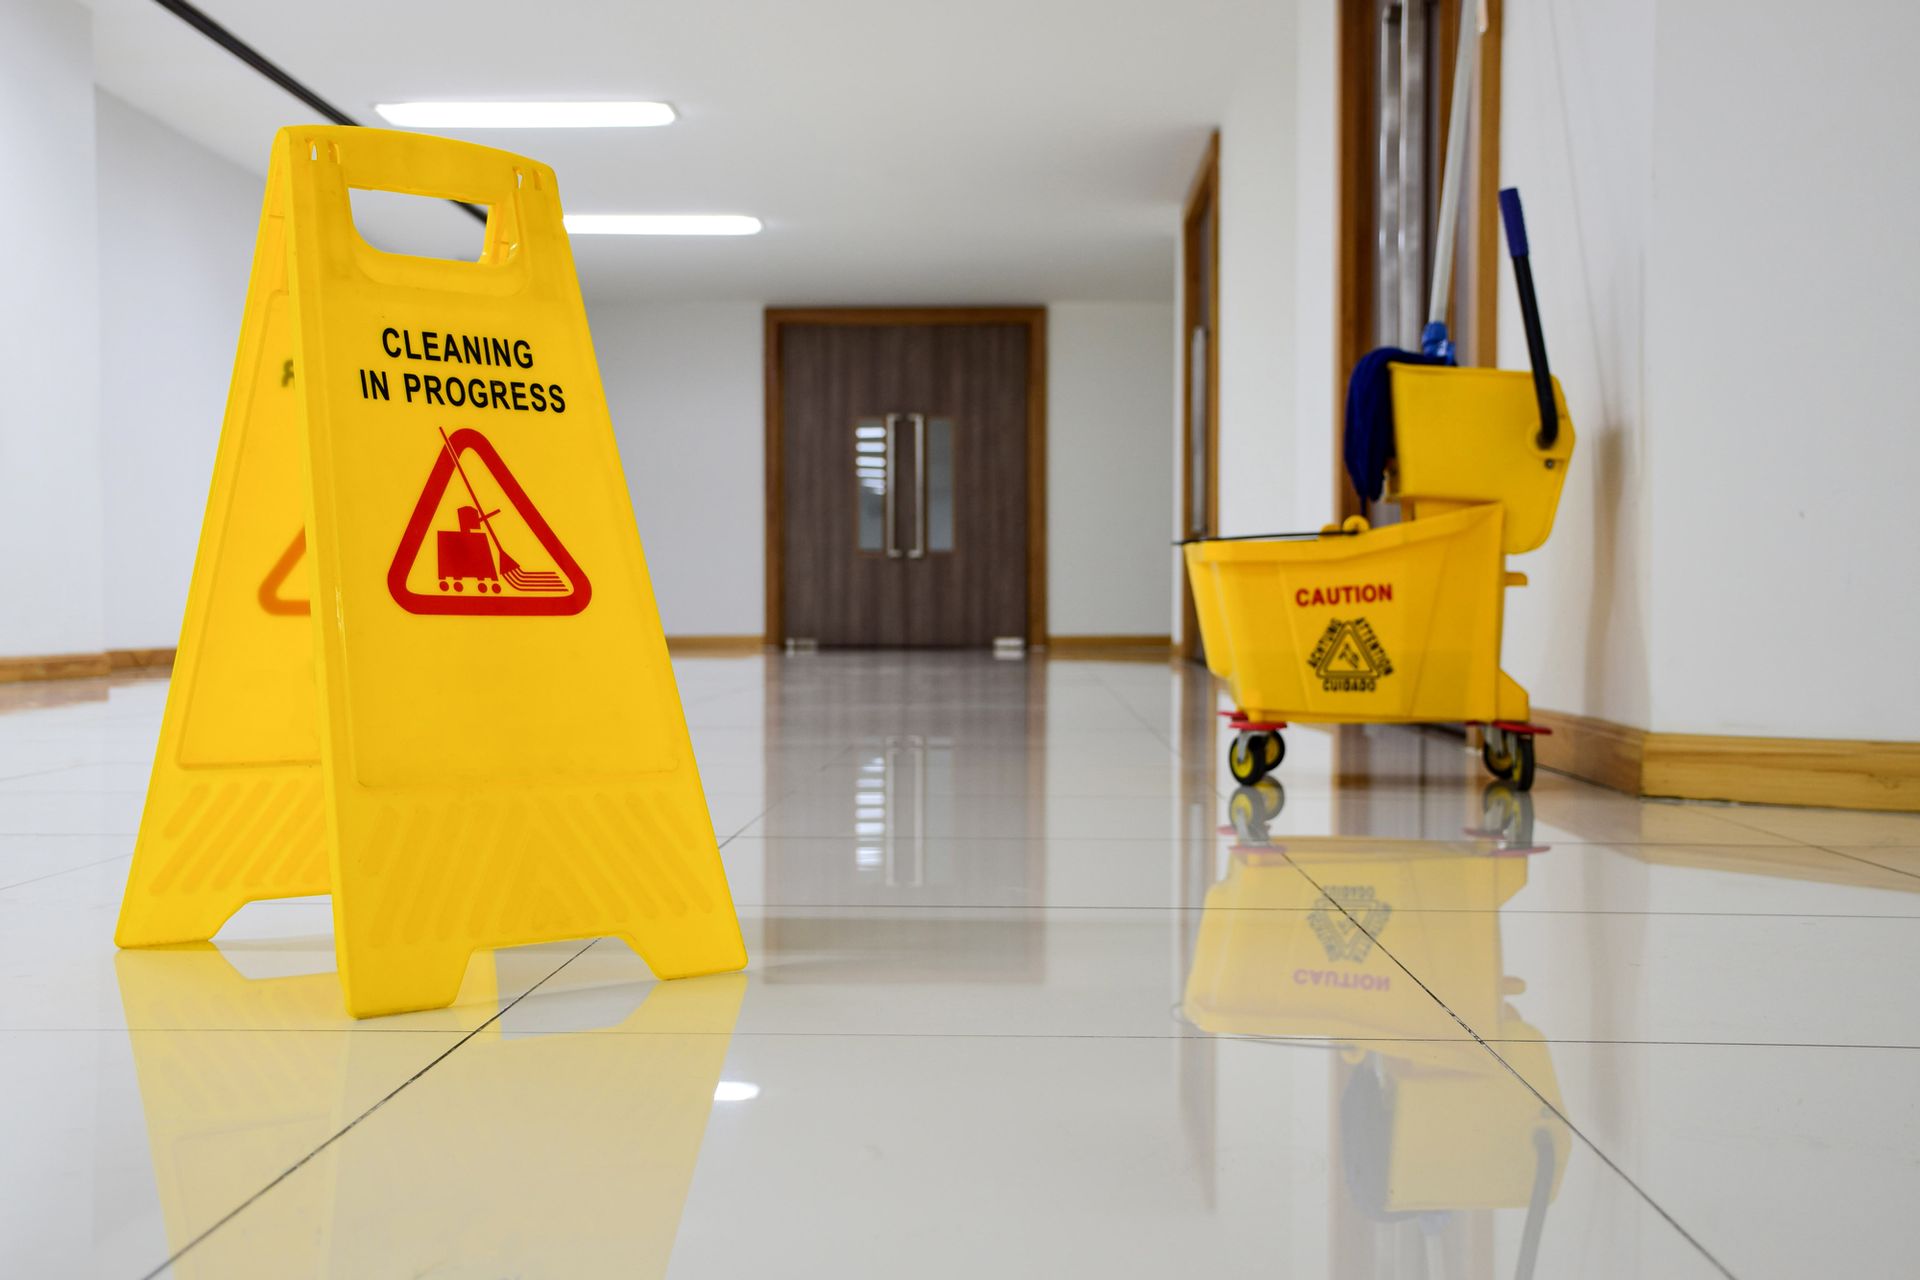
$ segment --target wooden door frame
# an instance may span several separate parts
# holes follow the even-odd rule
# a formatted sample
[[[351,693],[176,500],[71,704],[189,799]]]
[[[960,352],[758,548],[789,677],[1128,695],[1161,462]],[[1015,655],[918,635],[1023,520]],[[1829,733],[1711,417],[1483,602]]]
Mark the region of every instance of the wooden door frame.
[[[1183,288],[1180,333],[1180,526],[1177,537],[1185,539],[1194,527],[1192,459],[1193,364],[1191,357],[1191,333],[1198,317],[1199,269],[1193,252],[1203,221],[1211,232],[1212,251],[1207,275],[1206,356],[1207,393],[1204,438],[1207,471],[1203,528],[1210,533],[1218,532],[1219,344],[1219,291],[1221,247],[1219,179],[1220,131],[1213,131],[1184,203],[1180,249]],[[1179,655],[1186,660],[1195,660],[1199,652],[1198,618],[1183,554],[1179,561],[1181,623],[1178,643]]]
[[[1029,333],[1026,399],[1027,513],[1027,644],[1042,647],[1047,639],[1047,379],[1047,309],[1043,306],[960,307],[770,307],[765,310],[763,343],[765,415],[765,643],[777,646],[785,642],[784,555],[784,448],[782,342],[784,328],[791,325],[893,326],[958,325],[1024,325]]]
[[[1375,237],[1373,194],[1375,156],[1373,106],[1376,73],[1372,37],[1379,13],[1378,0],[1341,0],[1338,18],[1338,50],[1336,266],[1332,478],[1336,519],[1366,513],[1345,471],[1343,439],[1347,378],[1356,363],[1372,346],[1372,256]],[[1472,281],[1456,279],[1457,287],[1474,290],[1475,333],[1472,348],[1461,353],[1462,364],[1493,366],[1497,357],[1497,305],[1501,232],[1498,206],[1502,69],[1502,0],[1485,0],[1489,22],[1479,50],[1478,81],[1481,108],[1475,145],[1476,165],[1470,175],[1478,218],[1474,227],[1476,270]],[[1454,0],[1443,7],[1434,31],[1441,44],[1435,121],[1445,123],[1449,110],[1458,22],[1465,6],[1477,0]],[[1445,133],[1437,148],[1439,167],[1445,167]]]

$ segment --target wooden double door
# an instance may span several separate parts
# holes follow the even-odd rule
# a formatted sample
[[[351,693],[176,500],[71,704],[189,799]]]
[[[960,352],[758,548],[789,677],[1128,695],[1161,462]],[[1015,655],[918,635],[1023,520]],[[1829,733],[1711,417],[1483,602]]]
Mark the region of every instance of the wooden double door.
[[[789,323],[776,325],[782,490],[781,594],[784,639],[823,646],[968,647],[1028,636],[1029,579],[1029,380],[1034,332],[1031,323]]]

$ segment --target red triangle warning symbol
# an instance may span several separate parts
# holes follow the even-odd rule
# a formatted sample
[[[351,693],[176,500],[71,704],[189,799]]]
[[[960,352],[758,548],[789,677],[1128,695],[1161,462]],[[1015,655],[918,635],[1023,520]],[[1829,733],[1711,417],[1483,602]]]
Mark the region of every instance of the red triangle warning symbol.
[[[258,588],[257,597],[262,609],[269,614],[280,616],[307,616],[310,611],[310,601],[303,599],[289,599],[282,593],[294,569],[303,558],[305,550],[305,530],[298,530],[289,544],[270,569]]]
[[[583,611],[591,597],[590,582],[492,446],[478,430],[463,429],[441,435],[443,445],[400,541],[388,575],[389,592],[402,608],[414,614],[521,616],[569,616]],[[429,530],[435,533],[430,561],[420,563]],[[530,558],[524,565],[512,552],[516,550]]]

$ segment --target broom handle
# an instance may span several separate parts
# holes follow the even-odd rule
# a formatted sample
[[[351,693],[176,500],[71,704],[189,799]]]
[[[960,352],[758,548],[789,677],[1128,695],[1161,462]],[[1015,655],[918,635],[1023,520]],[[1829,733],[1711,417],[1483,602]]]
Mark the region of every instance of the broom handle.
[[[1557,441],[1559,418],[1530,261],[1529,249],[1519,192],[1513,187],[1500,191],[1499,200],[1516,279],[1540,417],[1540,429],[1535,442],[1540,449],[1550,449]]]

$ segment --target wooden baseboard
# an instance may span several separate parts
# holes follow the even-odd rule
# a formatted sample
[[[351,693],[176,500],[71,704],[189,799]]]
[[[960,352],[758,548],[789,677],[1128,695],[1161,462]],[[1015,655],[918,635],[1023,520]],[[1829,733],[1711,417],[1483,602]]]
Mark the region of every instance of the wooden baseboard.
[[[1642,770],[1643,795],[1871,810],[1920,811],[1920,743],[1732,737],[1679,734],[1648,734]]]
[[[1532,718],[1555,732],[1536,741],[1541,765],[1636,795],[1673,798],[1870,810],[1920,811],[1920,743],[1747,737],[1652,732],[1596,718],[1536,709]]]
[[[169,669],[175,664],[175,648],[154,648],[150,649],[109,649],[106,654],[112,669],[116,671]]]
[[[1532,719],[1553,732],[1536,739],[1537,759],[1542,766],[1636,795],[1641,793],[1647,731],[1601,719],[1535,708]]]
[[[174,659],[174,648],[156,649],[119,649],[102,652],[22,657],[0,657],[0,684],[34,681],[94,678],[122,672],[170,669]]]
[[[766,646],[764,636],[757,635],[699,635],[667,636],[667,644],[671,654],[682,656],[736,655],[761,652]]]
[[[0,683],[85,678],[109,675],[112,670],[111,660],[105,653],[0,658]]]
[[[1047,638],[1046,649],[1049,656],[1070,658],[1089,657],[1102,659],[1165,662],[1173,655],[1172,637],[1166,634],[1141,635],[1051,635]]]

